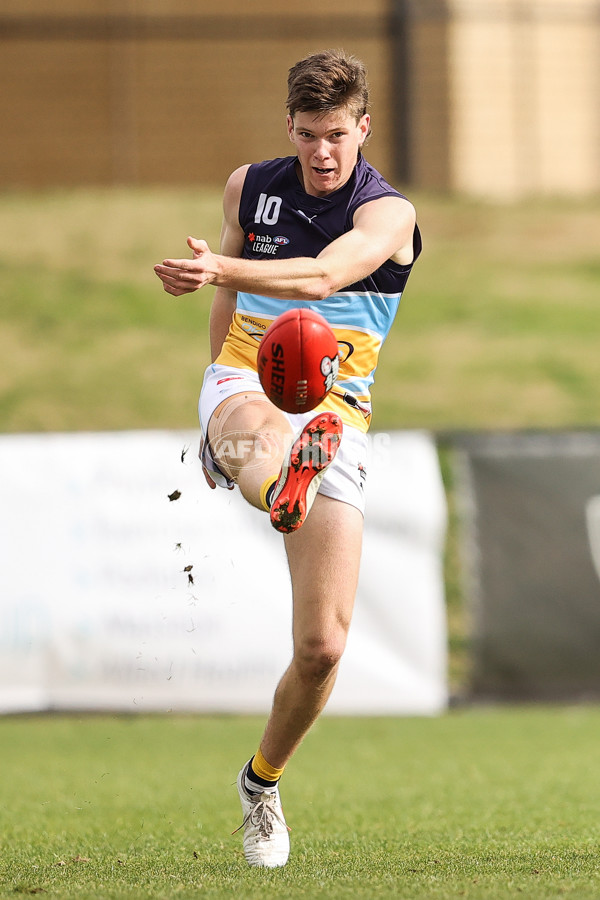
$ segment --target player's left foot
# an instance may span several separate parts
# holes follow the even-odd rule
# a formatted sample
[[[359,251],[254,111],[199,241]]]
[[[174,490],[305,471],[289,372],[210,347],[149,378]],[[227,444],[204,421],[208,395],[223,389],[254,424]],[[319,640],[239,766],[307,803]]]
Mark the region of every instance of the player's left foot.
[[[310,420],[292,444],[284,459],[280,475],[274,490],[270,511],[271,524],[277,530],[286,534],[297,530],[304,522],[311,507],[327,467],[333,460],[337,452],[342,435],[343,427],[340,416],[331,412],[324,412]]]
[[[244,827],[244,838],[243,843],[245,857],[249,865],[272,868],[284,866],[288,860],[290,847],[289,832],[281,807],[278,789],[254,795],[247,792],[244,785],[244,780],[247,763],[238,774],[237,785],[244,818],[242,825],[236,831]]]

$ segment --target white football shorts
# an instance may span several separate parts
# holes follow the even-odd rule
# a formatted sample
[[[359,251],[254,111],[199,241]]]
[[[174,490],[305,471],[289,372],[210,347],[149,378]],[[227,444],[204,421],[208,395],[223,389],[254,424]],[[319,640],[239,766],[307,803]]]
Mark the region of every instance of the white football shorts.
[[[368,435],[344,423],[343,436],[335,458],[327,467],[318,492],[354,506],[364,515],[366,470],[368,447]],[[209,421],[213,413],[222,401],[236,394],[247,392],[265,393],[256,372],[212,363],[206,370],[199,401],[199,411],[200,425],[203,437],[202,463],[216,483],[222,487],[230,487],[234,483],[220,471],[205,440]],[[284,413],[296,435],[315,414],[313,410],[302,414]]]

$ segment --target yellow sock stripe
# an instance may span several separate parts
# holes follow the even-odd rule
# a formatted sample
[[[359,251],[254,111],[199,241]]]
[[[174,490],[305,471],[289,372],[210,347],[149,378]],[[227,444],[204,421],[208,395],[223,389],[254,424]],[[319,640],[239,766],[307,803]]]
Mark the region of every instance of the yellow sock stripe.
[[[280,778],[284,770],[284,767],[279,769],[272,766],[265,759],[260,749],[258,749],[254,757],[252,764],[252,768],[256,775],[267,781],[275,781]]]
[[[267,494],[270,489],[275,483],[278,478],[271,476],[265,480],[260,489],[260,501],[263,507],[268,512],[270,508],[268,505],[266,499]]]

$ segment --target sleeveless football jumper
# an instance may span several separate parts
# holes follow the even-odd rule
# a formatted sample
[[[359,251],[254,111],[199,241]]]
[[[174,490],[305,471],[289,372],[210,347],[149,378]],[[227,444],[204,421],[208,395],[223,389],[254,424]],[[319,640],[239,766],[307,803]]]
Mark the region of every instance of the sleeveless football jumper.
[[[338,341],[340,360],[339,376],[334,388],[315,411],[331,410],[339,413],[345,423],[367,432],[371,417],[371,388],[380,350],[394,320],[403,290],[413,265],[421,250],[421,236],[416,225],[413,237],[414,262],[404,266],[387,261],[371,275],[318,302],[281,300],[247,292],[238,291],[236,309],[228,334],[216,363],[256,371],[258,346],[265,331],[276,317],[290,308],[306,306],[321,314],[330,324]],[[258,260],[317,256],[333,240],[352,229],[354,212],[364,203],[386,196],[402,197],[361,155],[348,182],[338,190],[324,197],[315,197],[305,192],[296,173],[296,157],[279,158],[251,165],[246,176],[240,202],[239,221],[245,236],[242,258]]]

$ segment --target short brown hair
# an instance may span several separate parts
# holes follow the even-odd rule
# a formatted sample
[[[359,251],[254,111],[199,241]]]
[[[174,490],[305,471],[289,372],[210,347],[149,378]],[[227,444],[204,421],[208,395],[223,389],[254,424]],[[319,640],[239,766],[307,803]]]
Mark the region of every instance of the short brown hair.
[[[297,63],[289,70],[287,108],[292,118],[298,112],[312,112],[325,114],[344,107],[358,121],[367,112],[369,101],[369,91],[365,66],[359,59],[340,50],[328,50],[312,54]]]

